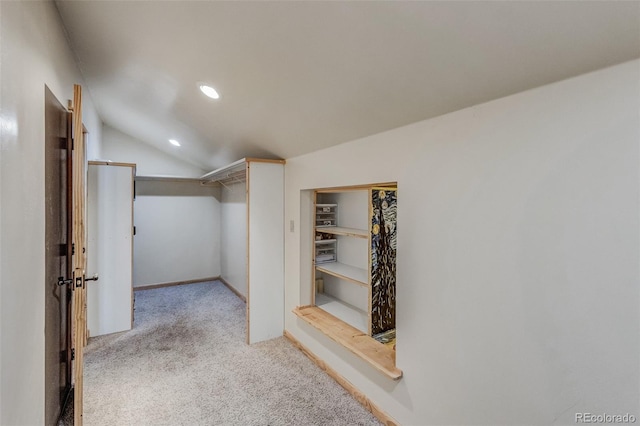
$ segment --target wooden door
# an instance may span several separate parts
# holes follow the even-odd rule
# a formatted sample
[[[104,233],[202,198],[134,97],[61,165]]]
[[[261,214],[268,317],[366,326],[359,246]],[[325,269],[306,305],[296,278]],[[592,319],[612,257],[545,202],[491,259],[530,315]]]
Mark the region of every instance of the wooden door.
[[[64,281],[71,277],[71,242],[70,229],[71,219],[70,215],[71,187],[68,180],[69,174],[71,143],[69,127],[69,113],[48,88],[45,87],[45,192],[46,207],[45,232],[45,259],[46,266],[45,291],[45,425],[55,425],[65,406],[65,402],[71,390],[70,312],[71,294],[70,287]]]
[[[72,330],[73,335],[72,342],[74,354],[73,369],[74,391],[74,426],[81,426],[83,418],[83,350],[86,340],[86,290],[85,281],[86,259],[85,227],[86,193],[85,187],[86,177],[86,171],[85,140],[82,121],[82,91],[80,85],[74,85],[73,118],[72,190],[72,205],[73,211],[72,215],[73,267],[73,282],[71,286],[73,291],[72,304]]]

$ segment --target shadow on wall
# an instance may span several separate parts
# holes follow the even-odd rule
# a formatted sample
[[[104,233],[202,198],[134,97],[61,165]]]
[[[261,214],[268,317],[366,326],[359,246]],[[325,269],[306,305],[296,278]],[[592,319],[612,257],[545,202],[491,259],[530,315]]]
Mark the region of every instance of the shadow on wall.
[[[135,188],[136,196],[212,196],[221,202],[221,190],[219,186],[202,185],[197,182],[177,182],[155,181],[136,181]]]

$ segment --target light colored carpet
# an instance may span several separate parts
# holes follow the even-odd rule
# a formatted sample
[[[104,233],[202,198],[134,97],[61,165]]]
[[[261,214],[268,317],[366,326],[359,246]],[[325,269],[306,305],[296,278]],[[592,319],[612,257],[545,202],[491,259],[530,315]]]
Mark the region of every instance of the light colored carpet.
[[[283,337],[249,346],[245,344],[245,304],[218,281],[135,292],[135,326],[132,331],[90,339],[85,354],[85,400],[84,421],[86,425],[284,425],[380,425],[377,419]]]

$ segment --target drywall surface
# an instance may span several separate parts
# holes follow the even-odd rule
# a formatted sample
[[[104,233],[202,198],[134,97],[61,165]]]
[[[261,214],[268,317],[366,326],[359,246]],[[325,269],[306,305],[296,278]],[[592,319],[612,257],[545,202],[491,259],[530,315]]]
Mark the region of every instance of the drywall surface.
[[[283,312],[284,302],[284,228],[284,164],[249,162],[248,167],[248,194],[249,276],[249,296],[247,302],[247,313],[249,326],[247,339],[250,344],[281,336],[284,329],[284,316]]]
[[[203,187],[197,183],[137,182],[134,206],[134,223],[136,227],[136,234],[134,238],[134,266],[133,283],[136,288],[150,285],[202,279],[220,276],[220,217],[219,188]]]
[[[7,425],[27,424],[44,424],[44,300],[46,288],[56,283],[45,283],[45,231],[44,142],[45,138],[44,109],[45,84],[64,106],[73,96],[73,84],[83,83],[66,40],[54,2],[2,2],[0,4],[0,274],[0,424]],[[88,153],[99,156],[101,123],[92,105],[90,94],[86,88],[83,92],[83,121],[89,132]]]
[[[221,188],[221,253],[221,277],[241,294],[247,297],[247,214],[246,185],[243,181]]]
[[[308,211],[308,188],[398,181],[397,366],[405,372],[402,380],[392,382],[290,313],[293,307],[310,303],[306,282],[300,282],[311,267],[309,258],[299,256],[312,237],[287,229],[285,243],[285,329],[403,425],[576,424],[576,413],[631,414],[640,419],[639,368],[639,161],[640,61],[633,61],[286,161],[286,221],[302,221],[302,230],[310,231],[300,211]]]
[[[134,203],[134,223],[137,232],[134,238],[134,265],[133,282],[135,287],[194,280],[220,276],[220,188],[204,187],[197,182],[186,183],[138,181],[136,185],[136,199]],[[105,125],[103,129],[103,158],[111,161],[135,163],[137,176],[166,176],[199,177],[206,171],[169,155],[113,128]]]
[[[206,172],[196,166],[174,157],[112,127],[105,125],[103,127],[103,141],[102,159],[120,162],[135,163],[137,164],[136,174],[140,176],[157,175],[167,176],[198,177]],[[173,147],[178,151],[179,147]]]

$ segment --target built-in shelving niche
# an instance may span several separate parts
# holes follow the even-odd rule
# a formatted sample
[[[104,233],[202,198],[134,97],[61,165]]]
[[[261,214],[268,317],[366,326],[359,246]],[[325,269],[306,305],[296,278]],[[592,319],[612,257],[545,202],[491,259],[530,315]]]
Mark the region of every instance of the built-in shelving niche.
[[[393,379],[399,379],[403,373],[395,367],[395,292],[397,184],[378,184],[361,186],[318,189],[313,191],[313,206],[311,210],[313,216],[312,243],[311,305],[296,308],[295,312],[298,316],[369,362],[377,369]]]

